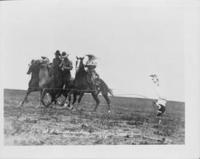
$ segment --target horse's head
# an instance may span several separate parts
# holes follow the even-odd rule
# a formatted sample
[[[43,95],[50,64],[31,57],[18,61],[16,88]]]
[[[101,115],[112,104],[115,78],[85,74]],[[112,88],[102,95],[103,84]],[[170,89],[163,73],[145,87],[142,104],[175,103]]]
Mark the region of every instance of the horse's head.
[[[82,70],[83,69],[84,71],[84,62],[83,64],[84,57],[77,57],[76,55],[76,60],[77,58],[76,63],[76,69],[78,70]]]
[[[30,64],[29,63],[29,68],[27,72],[27,74],[29,74],[38,70],[40,63],[38,60],[32,60]]]

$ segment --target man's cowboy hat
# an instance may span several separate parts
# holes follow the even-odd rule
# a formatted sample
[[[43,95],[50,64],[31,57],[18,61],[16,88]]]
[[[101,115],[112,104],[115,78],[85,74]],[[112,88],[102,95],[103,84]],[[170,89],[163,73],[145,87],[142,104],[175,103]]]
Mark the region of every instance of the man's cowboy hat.
[[[90,59],[96,59],[96,57],[95,56],[91,54],[87,54],[86,56]]]
[[[42,59],[46,59],[48,57],[42,56],[41,57]]]
[[[156,77],[158,75],[154,74],[152,74],[148,76],[152,77]]]
[[[62,52],[61,56],[66,57],[67,57],[69,56],[70,55],[65,52]]]

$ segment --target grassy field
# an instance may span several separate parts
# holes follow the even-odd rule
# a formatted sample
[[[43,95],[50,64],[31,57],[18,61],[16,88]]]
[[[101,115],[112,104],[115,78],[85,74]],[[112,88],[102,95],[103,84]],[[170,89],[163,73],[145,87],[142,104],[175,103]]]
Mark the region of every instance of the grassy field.
[[[166,109],[166,113],[162,118],[161,124],[158,124],[158,118],[156,118],[156,113],[151,99],[117,97],[111,97],[112,104],[111,107],[111,114],[107,114],[107,107],[105,101],[101,97],[101,103],[98,108],[96,113],[91,112],[94,107],[95,102],[89,94],[84,96],[80,106],[83,110],[81,113],[77,111],[71,111],[66,108],[61,109],[55,108],[44,110],[42,107],[36,108],[39,103],[39,92],[32,93],[29,97],[29,102],[25,103],[23,109],[17,107],[25,95],[25,91],[21,90],[12,90],[4,89],[4,144],[7,145],[95,145],[99,144],[108,145],[120,145],[158,144],[184,144],[185,140],[185,104],[182,102],[169,101]]]

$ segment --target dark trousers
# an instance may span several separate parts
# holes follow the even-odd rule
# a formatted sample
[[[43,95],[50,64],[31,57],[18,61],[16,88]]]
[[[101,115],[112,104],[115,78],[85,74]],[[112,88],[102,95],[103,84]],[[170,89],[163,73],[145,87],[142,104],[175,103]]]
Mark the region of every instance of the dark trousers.
[[[157,112],[157,116],[162,116],[160,115],[164,114],[166,109],[165,106],[164,106],[160,104],[159,107],[160,105],[160,107]]]

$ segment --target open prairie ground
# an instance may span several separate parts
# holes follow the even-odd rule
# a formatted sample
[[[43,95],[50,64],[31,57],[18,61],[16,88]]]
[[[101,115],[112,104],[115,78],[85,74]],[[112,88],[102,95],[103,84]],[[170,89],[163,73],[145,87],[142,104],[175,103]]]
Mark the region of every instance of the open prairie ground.
[[[4,89],[4,144],[7,145],[95,145],[99,144],[108,145],[124,145],[159,144],[184,144],[185,140],[185,104],[182,102],[169,101],[166,108],[166,112],[161,119],[160,125],[156,116],[156,109],[152,105],[152,99],[118,97],[111,97],[111,113],[107,113],[107,107],[106,103],[102,97],[100,97],[101,103],[96,112],[91,112],[96,104],[90,95],[85,95],[78,108],[83,111],[72,111],[66,108],[62,108],[58,106],[54,106],[53,108],[45,109],[41,107],[37,108],[39,104],[39,91],[29,95],[28,102],[24,104],[24,107],[20,109],[18,106],[25,94],[25,91],[21,90],[14,90]]]

